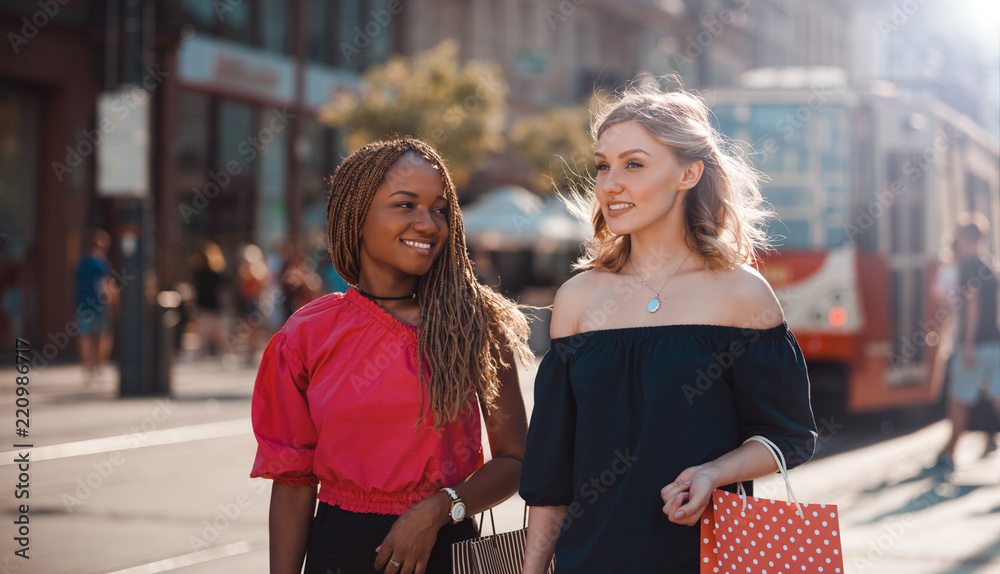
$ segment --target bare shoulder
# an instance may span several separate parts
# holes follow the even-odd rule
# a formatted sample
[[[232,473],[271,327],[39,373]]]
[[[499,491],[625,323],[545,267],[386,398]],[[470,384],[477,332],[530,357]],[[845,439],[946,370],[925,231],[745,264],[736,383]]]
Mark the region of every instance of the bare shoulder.
[[[579,332],[579,319],[596,291],[599,290],[608,273],[602,270],[590,269],[574,276],[564,283],[558,290],[554,299],[550,329],[550,338],[556,338],[570,336]]]
[[[719,272],[720,278],[726,282],[729,295],[726,311],[730,316],[730,324],[761,329],[773,327],[781,324],[784,320],[784,315],[776,296],[768,283],[755,268],[747,264],[742,264],[730,269]]]

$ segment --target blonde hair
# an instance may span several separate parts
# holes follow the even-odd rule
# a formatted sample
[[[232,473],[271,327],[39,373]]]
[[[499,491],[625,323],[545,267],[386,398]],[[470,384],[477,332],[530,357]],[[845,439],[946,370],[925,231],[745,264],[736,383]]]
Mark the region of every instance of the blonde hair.
[[[466,247],[462,218],[453,181],[440,156],[430,145],[414,138],[370,143],[351,154],[337,169],[331,179],[327,211],[329,251],[336,271],[351,285],[357,285],[360,271],[359,243],[362,226],[374,196],[391,167],[407,153],[414,153],[440,170],[448,204],[449,236],[445,247],[427,274],[418,278],[417,293],[420,310],[418,368],[421,382],[427,387],[436,428],[455,420],[476,392],[487,414],[497,408],[500,369],[516,367],[502,361],[501,349],[509,347],[524,361],[529,357],[527,320],[516,304],[477,281]],[[423,419],[424,407],[422,402],[418,426]],[[422,362],[428,363],[429,379]]]
[[[759,186],[762,175],[751,164],[745,152],[735,143],[721,135],[710,123],[710,110],[699,97],[684,91],[665,92],[658,87],[632,86],[595,116],[591,131],[595,142],[613,125],[634,120],[657,140],[667,146],[683,165],[701,160],[705,166],[699,182],[686,193],[683,204],[687,246],[704,260],[710,270],[726,269],[742,263],[753,263],[761,249],[767,247],[767,236],[761,224],[772,212],[764,208]],[[584,253],[574,266],[579,269],[600,268],[617,271],[627,263],[631,248],[629,235],[615,235],[609,229],[596,198],[596,191],[587,194],[589,216],[595,232]]]

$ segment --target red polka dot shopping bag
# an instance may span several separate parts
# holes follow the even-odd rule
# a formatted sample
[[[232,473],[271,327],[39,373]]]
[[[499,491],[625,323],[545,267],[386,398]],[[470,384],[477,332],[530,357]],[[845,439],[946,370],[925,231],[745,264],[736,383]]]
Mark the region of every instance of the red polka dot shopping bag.
[[[792,491],[782,453],[769,439],[755,435],[746,441],[756,440],[767,446],[775,460],[786,483],[790,502],[746,496],[741,483],[738,495],[717,488],[713,493],[712,500],[701,517],[701,574],[844,574],[844,569],[837,507],[830,504],[799,504]]]

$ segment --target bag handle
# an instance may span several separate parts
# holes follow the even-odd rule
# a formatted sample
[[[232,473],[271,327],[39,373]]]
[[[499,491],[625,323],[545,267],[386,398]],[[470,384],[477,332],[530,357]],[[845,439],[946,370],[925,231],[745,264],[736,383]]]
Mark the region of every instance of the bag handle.
[[[490,516],[491,521],[492,533],[490,536],[495,536],[497,533],[494,516],[492,507],[487,511],[485,511],[479,515],[479,523],[481,529],[484,519],[484,515],[488,512]],[[528,507],[525,502],[524,509],[523,520],[523,524],[522,528],[527,528],[528,511]],[[482,533],[480,533],[480,537],[483,537]]]
[[[788,496],[795,505],[797,509],[797,513],[804,519],[805,515],[793,492],[788,475],[787,466],[782,451],[770,440],[760,435],[754,435],[744,441],[743,445],[752,441],[759,442],[765,446],[777,465],[780,472],[785,482]],[[746,505],[746,493],[741,481],[738,485],[738,492],[743,502],[743,510],[745,513]]]

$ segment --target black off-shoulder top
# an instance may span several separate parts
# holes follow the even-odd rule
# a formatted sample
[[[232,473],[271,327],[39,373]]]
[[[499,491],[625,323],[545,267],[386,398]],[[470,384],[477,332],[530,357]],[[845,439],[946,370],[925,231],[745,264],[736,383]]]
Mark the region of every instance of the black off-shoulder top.
[[[699,573],[699,527],[673,524],[662,511],[661,489],[688,467],[711,461],[741,445],[749,436],[764,435],[781,449],[790,468],[811,458],[817,437],[809,399],[809,385],[804,358],[786,323],[766,330],[706,325],[673,325],[602,330],[554,339],[537,372],[535,394],[519,493],[530,506],[570,506],[556,545],[557,574],[621,572]]]

